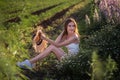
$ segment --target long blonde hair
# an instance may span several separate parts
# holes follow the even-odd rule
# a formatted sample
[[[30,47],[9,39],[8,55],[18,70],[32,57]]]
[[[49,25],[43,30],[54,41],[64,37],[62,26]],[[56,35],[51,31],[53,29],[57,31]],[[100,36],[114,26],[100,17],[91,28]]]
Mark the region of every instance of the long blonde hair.
[[[76,19],[70,18],[69,18],[67,19],[66,20],[64,24],[64,29],[63,36],[68,35],[67,28],[68,24],[71,22],[73,22],[75,25],[75,32],[79,37],[80,35],[78,31],[78,26],[75,20]]]

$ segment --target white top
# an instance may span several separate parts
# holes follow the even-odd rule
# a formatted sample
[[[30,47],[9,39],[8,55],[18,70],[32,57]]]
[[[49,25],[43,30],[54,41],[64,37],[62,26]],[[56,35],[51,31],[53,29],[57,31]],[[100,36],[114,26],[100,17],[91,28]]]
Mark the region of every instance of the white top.
[[[72,43],[66,46],[68,50],[68,53],[75,54],[77,54],[79,51],[79,43]]]

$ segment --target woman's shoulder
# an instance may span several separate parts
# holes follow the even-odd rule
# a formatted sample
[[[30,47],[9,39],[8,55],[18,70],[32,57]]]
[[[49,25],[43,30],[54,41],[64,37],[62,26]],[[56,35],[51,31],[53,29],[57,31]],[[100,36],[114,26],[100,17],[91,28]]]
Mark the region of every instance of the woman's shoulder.
[[[79,37],[79,35],[75,33],[73,36],[74,38],[78,39]]]

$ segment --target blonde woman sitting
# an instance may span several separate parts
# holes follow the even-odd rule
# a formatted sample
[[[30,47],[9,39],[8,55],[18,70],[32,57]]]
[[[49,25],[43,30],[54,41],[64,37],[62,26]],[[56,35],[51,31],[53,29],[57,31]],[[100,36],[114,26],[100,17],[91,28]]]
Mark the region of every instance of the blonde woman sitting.
[[[55,54],[58,60],[62,60],[60,59],[65,56],[66,53],[62,49],[61,47],[64,46],[68,49],[68,54],[70,54],[74,55],[78,54],[79,50],[79,38],[78,27],[76,22],[73,18],[69,18],[65,21],[64,25],[64,29],[54,42],[53,40],[52,40],[48,38],[41,34],[41,31],[38,31],[39,34],[40,32],[41,39],[45,40],[49,43],[52,44],[46,48],[43,52],[31,59],[23,61],[24,62],[19,62],[17,65],[21,68],[29,68],[27,67],[32,68],[34,67],[34,63],[35,63],[40,60],[44,59],[46,57],[52,52]]]

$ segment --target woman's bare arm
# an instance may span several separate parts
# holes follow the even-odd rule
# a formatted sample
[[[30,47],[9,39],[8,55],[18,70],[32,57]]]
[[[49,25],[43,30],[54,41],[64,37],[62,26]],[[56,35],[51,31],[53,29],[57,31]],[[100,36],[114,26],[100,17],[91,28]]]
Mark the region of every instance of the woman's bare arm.
[[[57,43],[61,42],[62,36],[63,36],[63,32],[56,38],[55,42]]]
[[[57,47],[65,46],[73,42],[77,39],[79,38],[75,35],[70,38],[62,42],[59,42],[59,43],[52,40],[43,36],[42,35],[42,39],[46,40],[47,41],[53,45]],[[58,40],[59,40],[59,39],[58,38]]]

